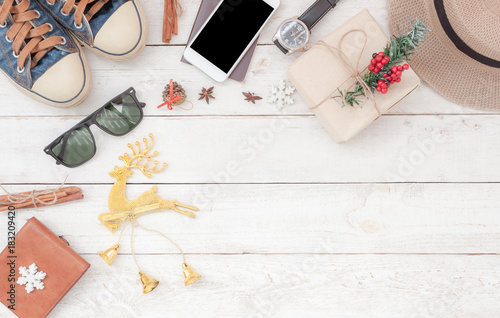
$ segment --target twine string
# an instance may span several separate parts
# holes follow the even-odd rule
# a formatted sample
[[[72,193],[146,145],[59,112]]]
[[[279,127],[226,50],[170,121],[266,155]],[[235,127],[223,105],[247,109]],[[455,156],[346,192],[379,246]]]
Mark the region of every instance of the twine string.
[[[179,16],[179,17],[183,15],[184,10],[182,6],[178,1],[179,0],[174,0],[174,6],[178,16]]]
[[[174,245],[178,249],[180,253],[184,263],[186,262],[184,253],[182,249],[169,237],[160,231],[158,230],[147,228],[143,226],[137,221],[137,217],[141,215],[146,212],[149,212],[158,208],[158,205],[151,205],[140,208],[137,208],[129,211],[125,211],[122,213],[127,213],[125,219],[119,222],[123,224],[119,237],[117,244],[119,244],[122,238],[125,229],[128,224],[126,221],[128,220],[131,225],[131,236],[130,240],[132,255],[135,263],[140,271],[142,271],[137,259],[134,247],[134,230],[135,224],[141,228],[146,231],[156,233],[160,235],[166,239]]]
[[[130,221],[131,223],[131,241],[130,239],[131,245],[131,249],[134,260],[140,272],[141,271],[142,271],[141,267],[139,265],[136,257],[133,243],[134,231],[134,222]]]
[[[169,237],[165,235],[165,234],[158,230],[147,228],[143,226],[136,220],[135,222],[138,226],[144,230],[149,232],[153,232],[158,234],[162,236],[172,243],[180,252],[184,263],[186,262],[184,253],[182,249]]]
[[[348,69],[351,75],[341,86],[353,78],[354,82],[345,92],[351,91],[350,90],[359,83],[363,88],[365,93],[363,102],[354,107],[362,107],[369,99],[372,100],[379,117],[382,115],[376,103],[375,98],[371,89],[362,77],[362,74],[366,69],[359,70],[360,61],[367,44],[368,38],[366,33],[362,30],[358,29],[354,29],[344,34],[341,39],[338,48],[330,45],[323,41],[316,42],[313,46],[318,45],[325,47],[340,60],[343,65]],[[363,45],[358,56],[357,57],[355,65],[354,65],[344,52],[343,47],[345,38],[350,34],[357,32],[363,34],[364,40]],[[309,107],[312,109],[316,109],[329,99],[336,91],[330,94],[323,100],[315,106]],[[343,104],[347,105],[346,94],[342,94]]]
[[[117,242],[117,244],[119,244],[122,238],[122,236],[126,227],[127,227],[128,223],[125,223],[123,226],[119,236],[119,238]]]
[[[184,11],[182,6],[181,5],[178,0],[173,0],[173,6],[174,10],[178,17],[182,16]],[[168,23],[172,26],[174,25],[172,13],[170,11],[170,13],[167,20],[168,20]]]
[[[179,251],[183,260],[183,263],[186,263],[186,261],[184,253],[182,249],[169,237],[165,235],[165,234],[158,230],[147,228],[143,226],[139,223],[135,217],[131,216],[129,220],[131,224],[131,249],[134,260],[140,272],[141,271],[142,271],[141,267],[140,267],[136,257],[136,253],[135,253],[133,240],[134,236],[134,229],[135,225],[139,226],[141,228],[146,231],[156,233],[160,235],[172,243]],[[120,239],[123,232],[124,226],[120,235]]]
[[[190,101],[187,100],[186,99],[184,103],[188,103],[192,105],[191,106],[190,108],[185,108],[181,106],[177,105],[174,105],[172,106],[177,107],[184,110],[188,111],[193,109],[194,108],[194,104]]]
[[[52,189],[40,191],[32,190],[29,194],[13,193],[8,192],[0,183],[0,186],[6,194],[9,201],[14,204],[19,204],[27,202],[31,200],[35,208],[38,207],[36,203],[43,205],[53,205],[57,203],[58,199],[57,195],[57,191],[61,189],[65,184],[67,179],[67,175],[65,179],[62,183],[57,189]],[[38,198],[40,196],[46,195],[49,194],[54,194],[54,198],[51,202],[46,202]]]

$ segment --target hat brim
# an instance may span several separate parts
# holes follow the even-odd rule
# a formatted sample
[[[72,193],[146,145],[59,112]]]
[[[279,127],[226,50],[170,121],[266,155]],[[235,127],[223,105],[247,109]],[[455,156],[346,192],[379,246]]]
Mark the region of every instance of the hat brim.
[[[411,24],[409,19],[420,19],[432,30],[425,40],[418,48],[418,52],[413,55],[410,62],[411,66],[419,76],[439,93],[445,97],[457,103],[468,107],[485,110],[500,110],[500,69],[483,64],[473,59],[461,52],[447,36],[440,23],[432,0],[389,0],[388,5],[390,25],[392,34],[398,34],[398,27]]]

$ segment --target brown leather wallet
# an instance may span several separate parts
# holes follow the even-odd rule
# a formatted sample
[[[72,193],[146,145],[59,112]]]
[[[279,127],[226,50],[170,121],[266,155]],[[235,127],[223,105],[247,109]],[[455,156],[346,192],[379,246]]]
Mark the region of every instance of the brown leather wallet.
[[[66,240],[57,236],[33,216],[16,235],[14,248],[8,244],[0,255],[0,301],[20,318],[37,318],[46,317],[59,302],[89,268],[90,264],[70,248]],[[19,269],[22,265],[27,268],[34,263],[38,266],[38,270],[46,273],[45,279],[43,279],[44,289],[40,290],[36,289],[28,294],[24,287],[16,283],[19,276]],[[15,304],[11,303],[13,289],[15,297]],[[15,277],[9,275],[14,272]],[[15,253],[11,253],[12,248]]]

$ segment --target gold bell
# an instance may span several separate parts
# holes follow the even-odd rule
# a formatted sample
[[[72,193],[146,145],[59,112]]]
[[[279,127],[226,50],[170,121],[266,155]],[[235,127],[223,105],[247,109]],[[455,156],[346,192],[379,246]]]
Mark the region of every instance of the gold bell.
[[[119,245],[121,244],[115,244],[115,245],[111,247],[104,251],[98,253],[106,263],[111,266],[115,257],[116,257],[121,246]]]
[[[152,291],[158,286],[159,282],[141,271],[139,273],[142,285],[143,285],[143,293],[146,294]]]
[[[185,280],[185,286],[187,286],[195,282],[201,278],[201,275],[193,270],[190,266],[185,263],[182,264]]]

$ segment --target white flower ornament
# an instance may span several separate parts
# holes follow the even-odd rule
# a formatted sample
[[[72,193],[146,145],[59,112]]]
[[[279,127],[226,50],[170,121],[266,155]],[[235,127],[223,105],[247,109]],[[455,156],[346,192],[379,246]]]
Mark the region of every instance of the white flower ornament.
[[[286,85],[285,81],[281,80],[278,85],[270,85],[269,88],[270,94],[268,98],[268,103],[275,103],[280,111],[284,106],[286,104],[290,105],[294,104],[294,100],[292,96],[295,91],[295,87]]]
[[[35,288],[39,290],[44,290],[44,283],[41,281],[46,278],[46,274],[42,271],[38,271],[38,266],[34,263],[27,268],[25,267],[19,267],[19,272],[22,276],[18,277],[17,284],[22,285],[26,285],[25,288],[28,294],[32,292]]]

